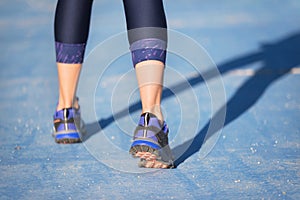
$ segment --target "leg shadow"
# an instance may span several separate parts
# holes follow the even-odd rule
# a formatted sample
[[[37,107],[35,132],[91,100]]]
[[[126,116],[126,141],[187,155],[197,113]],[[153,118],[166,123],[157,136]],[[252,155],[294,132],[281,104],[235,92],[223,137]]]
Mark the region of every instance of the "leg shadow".
[[[274,82],[289,72],[294,67],[300,64],[300,35],[296,34],[277,43],[263,46],[263,50],[260,54],[262,55],[261,60],[263,63],[263,67],[257,70],[254,75],[241,86],[227,104],[221,107],[212,118],[197,134],[194,138],[176,147],[172,150],[175,157],[175,166],[178,166],[195,153],[199,151],[201,147],[205,142],[208,139],[218,131],[229,124],[240,116],[256,103],[268,87]],[[211,121],[218,120],[222,117],[225,108],[226,112],[224,125],[220,123],[210,129],[210,132],[207,131]]]
[[[217,66],[221,74],[225,74],[231,70],[237,68],[241,68],[249,64],[256,62],[263,62],[263,67],[257,70],[254,75],[245,82],[236,92],[231,99],[216,112],[210,121],[206,123],[204,127],[198,132],[194,138],[172,149],[175,157],[175,166],[179,165],[192,155],[199,151],[205,141],[211,137],[225,126],[229,124],[244,113],[256,103],[268,87],[275,81],[289,72],[294,67],[300,64],[300,33],[296,33],[275,43],[262,46],[262,51],[251,53],[221,64]],[[100,119],[99,121],[92,123],[86,125],[87,134],[83,137],[83,141],[87,140],[102,129],[105,128],[116,120],[128,116],[128,110],[131,113],[138,111],[141,107],[141,103],[140,101],[133,104],[112,116],[112,115],[107,118]],[[202,75],[206,77],[207,80],[216,77],[212,69],[202,74],[188,80],[189,84],[183,83],[179,83],[173,86],[168,89],[164,89],[162,99],[163,100],[170,98],[181,92],[204,82]],[[217,123],[217,125],[210,127],[210,125],[211,121],[219,121],[226,108],[225,124]],[[208,132],[209,126],[210,128],[210,132]]]

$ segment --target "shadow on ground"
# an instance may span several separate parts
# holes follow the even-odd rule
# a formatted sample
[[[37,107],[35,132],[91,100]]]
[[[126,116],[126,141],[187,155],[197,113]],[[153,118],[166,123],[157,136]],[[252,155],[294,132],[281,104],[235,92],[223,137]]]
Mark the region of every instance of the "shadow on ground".
[[[232,98],[228,100],[226,104],[222,106],[197,134],[195,137],[172,149],[175,159],[175,166],[178,166],[195,153],[199,151],[204,142],[225,126],[231,123],[245,112],[256,103],[268,87],[275,81],[288,73],[294,67],[300,64],[300,33],[296,33],[273,43],[262,45],[260,51],[255,52],[239,57],[218,65],[218,69],[221,74],[225,74],[234,69],[241,68],[247,65],[257,62],[262,62],[262,67],[256,70],[252,76],[236,91]],[[132,113],[141,109],[141,102],[137,102],[119,112],[114,115],[86,125],[87,134],[84,136],[83,141],[85,141],[95,134],[100,131],[100,126],[103,130],[110,124],[119,119],[128,115],[128,108],[130,113]],[[165,90],[164,88],[162,100],[173,97],[177,94],[190,88],[187,83],[179,83]],[[212,79],[215,75],[214,70],[209,70],[201,75],[188,79],[189,84],[193,87],[204,82],[203,77],[207,77],[206,80]],[[226,109],[225,124],[218,123],[214,126],[210,128],[211,122],[221,118]],[[211,131],[208,133],[209,126]]]

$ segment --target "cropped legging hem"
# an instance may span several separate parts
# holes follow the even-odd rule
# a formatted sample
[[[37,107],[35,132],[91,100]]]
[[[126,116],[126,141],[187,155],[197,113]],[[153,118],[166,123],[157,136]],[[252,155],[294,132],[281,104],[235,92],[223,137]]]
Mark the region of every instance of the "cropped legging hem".
[[[148,60],[157,60],[165,63],[167,51],[167,24],[162,0],[123,0],[125,14],[126,20],[129,44],[132,57],[132,61],[134,66],[140,62]],[[60,63],[66,63],[70,64],[83,63],[85,51],[89,33],[90,22],[93,0],[58,0],[55,15],[55,21],[54,26],[56,61]]]

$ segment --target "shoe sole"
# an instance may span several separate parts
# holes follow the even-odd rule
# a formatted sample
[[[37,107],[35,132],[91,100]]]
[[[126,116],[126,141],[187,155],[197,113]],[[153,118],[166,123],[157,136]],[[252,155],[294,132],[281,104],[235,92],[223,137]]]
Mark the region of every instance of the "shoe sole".
[[[67,144],[82,143],[82,140],[80,136],[79,132],[61,132],[59,133],[54,133],[51,135],[55,138],[55,142],[58,144]],[[82,120],[81,123],[80,132],[82,136],[86,133],[85,126],[84,122]]]
[[[150,168],[161,168],[165,169],[174,168],[173,164],[168,163],[161,160],[159,154],[160,156],[160,151],[149,146],[145,145],[137,145],[131,147],[129,153],[135,158],[140,158],[140,162],[138,164],[139,167]]]
[[[64,138],[62,139],[55,139],[55,142],[59,144],[68,144],[81,143],[82,142],[81,139],[75,138]]]
[[[78,133],[74,132],[76,133],[68,133],[62,134],[64,133],[53,135],[55,138],[55,142],[59,144],[67,144],[80,143],[82,142]]]

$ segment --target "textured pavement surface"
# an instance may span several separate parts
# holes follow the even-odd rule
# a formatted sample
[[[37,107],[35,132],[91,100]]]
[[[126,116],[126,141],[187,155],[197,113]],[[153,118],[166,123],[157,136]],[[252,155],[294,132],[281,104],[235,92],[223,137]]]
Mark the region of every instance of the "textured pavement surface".
[[[0,86],[1,90],[0,103],[0,199],[272,199],[300,199],[300,193],[300,55],[300,4],[298,0],[276,1],[263,0],[230,1],[164,0],[171,36],[170,47],[173,52],[168,55],[163,100],[163,111],[171,130],[170,145],[175,155],[177,168],[170,170],[141,169],[137,167],[137,161],[131,158],[127,152],[140,111],[139,99],[129,53],[117,55],[107,66],[102,63],[116,52],[112,47],[106,55],[98,53],[108,44],[118,48],[118,40],[124,36],[125,24],[121,1],[95,0],[85,67],[82,74],[78,92],[87,129],[83,144],[57,145],[51,136],[52,128],[52,117],[57,99],[57,83],[53,36],[53,21],[55,1],[18,0],[14,2],[5,0],[0,2],[0,38],[2,44],[0,48]],[[198,57],[195,49],[176,40],[178,35],[201,48],[203,53]],[[190,57],[175,53],[181,45]],[[199,69],[191,63],[200,58]]]

